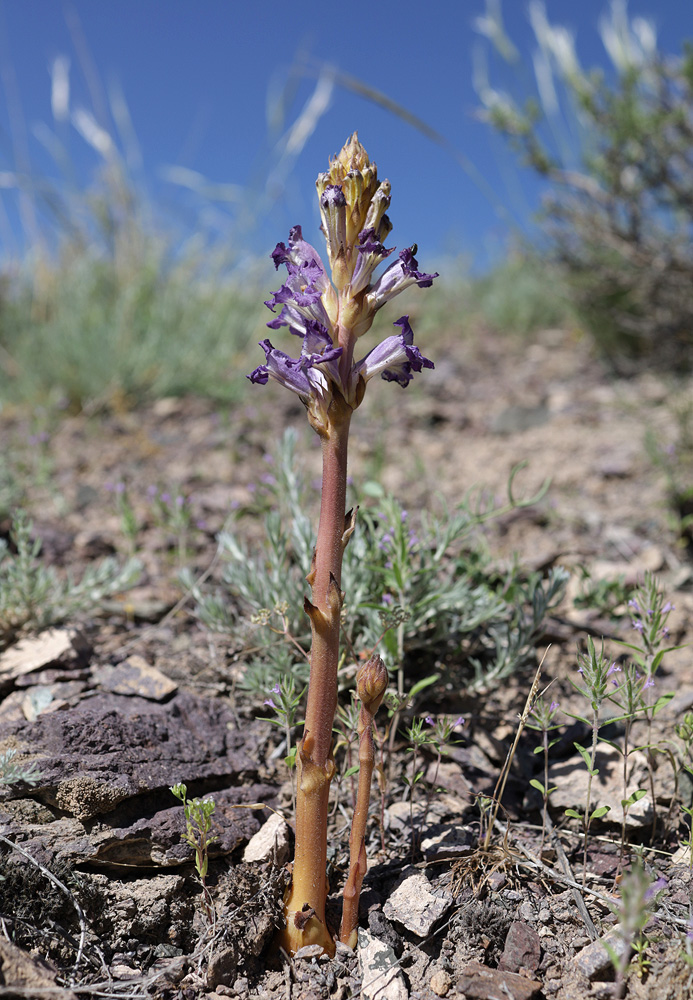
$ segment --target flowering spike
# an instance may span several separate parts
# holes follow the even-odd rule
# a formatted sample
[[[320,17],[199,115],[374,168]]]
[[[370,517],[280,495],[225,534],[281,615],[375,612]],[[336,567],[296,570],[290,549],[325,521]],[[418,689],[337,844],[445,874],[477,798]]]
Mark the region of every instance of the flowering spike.
[[[265,303],[274,315],[267,327],[276,330],[284,327],[302,342],[295,358],[283,353],[267,339],[261,341],[266,360],[247,377],[257,385],[275,380],[299,396],[306,407],[308,420],[321,439],[323,464],[322,502],[316,548],[308,578],[312,599],[304,601],[312,632],[310,675],[304,733],[297,749],[296,852],[291,885],[285,901],[286,925],[278,942],[292,954],[304,945],[317,944],[328,954],[334,954],[334,943],[325,924],[327,822],[329,810],[329,786],[335,768],[332,759],[332,728],[336,706],[341,614],[344,598],[341,588],[342,557],[355,525],[355,513],[345,516],[348,436],[352,412],[361,404],[368,382],[376,375],[406,387],[415,373],[434,366],[415,346],[407,315],[395,322],[400,331],[386,338],[360,360],[353,361],[357,340],[371,328],[377,310],[411,284],[427,288],[437,275],[419,271],[414,247],[401,251],[395,263],[376,278],[378,266],[395,251],[383,245],[393,227],[387,214],[391,200],[390,181],[379,181],[377,169],[354,133],[315,181],[330,275],[315,248],[305,240],[300,226],[292,227],[287,243],[278,243],[271,255],[276,268],[286,267],[286,281]],[[360,700],[359,791],[350,845],[351,865],[345,897],[341,938],[353,943],[358,916],[358,896],[366,867],[365,834],[374,757],[372,730],[373,718],[387,685],[387,672],[381,659],[374,655],[359,673],[357,684]]]

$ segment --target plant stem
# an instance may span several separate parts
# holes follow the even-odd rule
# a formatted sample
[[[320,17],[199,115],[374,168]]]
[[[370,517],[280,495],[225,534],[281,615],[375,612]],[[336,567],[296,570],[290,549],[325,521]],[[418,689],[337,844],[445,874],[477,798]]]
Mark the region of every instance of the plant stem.
[[[342,555],[353,525],[345,525],[347,453],[351,407],[338,395],[331,404],[327,427],[322,434],[323,481],[319,528],[313,567],[307,579],[312,589],[312,601],[305,600],[305,608],[311,620],[312,638],[310,676],[304,733],[299,743],[297,757],[296,844],[292,883],[285,902],[287,926],[279,935],[279,944],[291,953],[308,944],[319,943],[330,956],[334,954],[335,946],[325,921],[328,804],[330,784],[335,769],[332,757],[332,730],[337,700],[337,680],[342,596],[340,590]]]
[[[583,887],[586,883],[587,865],[588,838],[591,821],[590,817],[591,795],[592,782],[595,771],[595,766],[598,740],[599,724],[599,706],[593,706],[592,739],[590,758],[590,766],[588,770],[588,778],[586,798],[586,806],[584,820],[583,872]]]
[[[548,732],[545,728],[543,731],[543,755],[544,759],[543,810],[542,831],[539,857],[542,859],[548,823],[548,810],[549,766],[549,749]]]
[[[365,841],[370,799],[371,784],[375,760],[375,751],[373,735],[373,719],[382,699],[387,683],[387,673],[380,657],[376,653],[359,672],[358,690],[361,701],[358,724],[359,738],[359,772],[358,789],[350,836],[350,867],[349,874],[343,893],[343,911],[339,937],[342,942],[354,949],[357,943],[358,906],[361,888],[367,869]]]

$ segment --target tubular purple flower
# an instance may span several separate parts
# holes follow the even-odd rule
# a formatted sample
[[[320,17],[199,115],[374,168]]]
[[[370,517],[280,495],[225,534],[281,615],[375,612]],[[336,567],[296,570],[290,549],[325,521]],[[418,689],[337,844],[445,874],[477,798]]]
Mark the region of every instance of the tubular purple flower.
[[[416,284],[420,287],[430,287],[434,279],[439,273],[427,274],[418,270],[418,263],[414,255],[417,249],[415,245],[400,252],[398,261],[390,266],[381,276],[366,296],[366,304],[375,311],[392,298],[411,285]]]
[[[394,248],[387,249],[376,237],[374,229],[370,228],[362,231],[359,235],[359,244],[356,262],[350,284],[349,290],[351,295],[356,295],[368,286],[375,268],[394,251]]]
[[[270,376],[305,400],[314,398],[318,401],[324,398],[327,388],[327,380],[319,370],[315,370],[315,363],[309,358],[293,359],[281,351],[273,347],[268,338],[259,343],[266,355],[266,364],[255,369],[248,377],[251,382],[258,384],[266,384]],[[334,350],[330,353],[335,356]],[[335,350],[341,354],[340,349]],[[318,356],[322,361],[322,355]]]
[[[423,356],[419,350],[413,343],[413,333],[407,316],[403,316],[393,324],[402,328],[402,332],[386,338],[363,359],[353,366],[353,377],[361,376],[366,382],[379,373],[384,380],[398,382],[402,387],[406,387],[412,379],[414,372],[419,372],[424,368],[434,368],[433,362]]]

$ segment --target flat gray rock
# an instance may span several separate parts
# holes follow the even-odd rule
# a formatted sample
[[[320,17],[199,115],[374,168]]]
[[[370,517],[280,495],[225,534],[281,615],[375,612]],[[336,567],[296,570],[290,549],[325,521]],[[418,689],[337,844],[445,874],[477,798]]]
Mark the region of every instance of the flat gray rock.
[[[421,938],[427,937],[436,922],[443,917],[453,903],[450,893],[435,891],[424,874],[412,868],[405,870],[402,878],[390,895],[383,907],[383,913],[388,919],[393,920]]]

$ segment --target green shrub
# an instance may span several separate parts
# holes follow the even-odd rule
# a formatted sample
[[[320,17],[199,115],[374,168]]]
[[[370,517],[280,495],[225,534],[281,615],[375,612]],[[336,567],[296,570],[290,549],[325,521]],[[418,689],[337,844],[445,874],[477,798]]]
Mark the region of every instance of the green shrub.
[[[622,9],[612,5],[610,19],[601,19],[602,37],[616,69],[611,78],[599,71],[585,72],[580,66],[568,31],[548,24],[543,6],[535,3],[530,11],[539,47],[534,64],[545,68],[537,77],[540,100],[529,100],[522,109],[489,86],[481,90],[488,122],[509,139],[524,161],[552,185],[542,212],[551,260],[560,268],[576,310],[600,348],[618,370],[627,372],[644,363],[672,369],[689,368],[693,360],[693,245],[693,48],[686,46],[681,56],[666,56],[657,49],[653,26],[639,18],[630,23]],[[579,148],[558,141],[565,130],[566,110]],[[562,85],[563,104],[557,102],[554,79]]]

